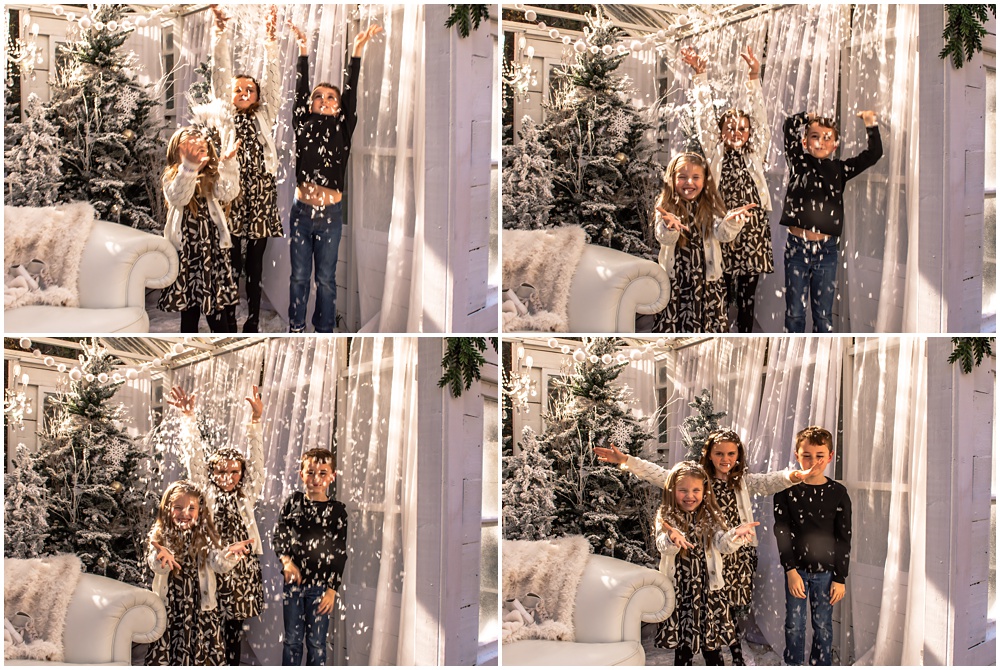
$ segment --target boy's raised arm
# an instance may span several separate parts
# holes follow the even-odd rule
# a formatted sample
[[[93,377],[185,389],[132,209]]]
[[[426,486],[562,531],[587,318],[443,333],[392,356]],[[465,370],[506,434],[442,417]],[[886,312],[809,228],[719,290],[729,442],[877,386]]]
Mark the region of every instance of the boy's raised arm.
[[[801,155],[804,151],[801,142],[803,134],[803,129],[808,123],[809,114],[805,112],[788,117],[784,123],[784,136],[786,157],[792,155]]]
[[[856,156],[844,161],[845,173],[845,180],[850,179],[876,164],[883,154],[883,148],[877,118],[873,111],[863,111],[856,115],[865,122],[868,144],[867,148]]]

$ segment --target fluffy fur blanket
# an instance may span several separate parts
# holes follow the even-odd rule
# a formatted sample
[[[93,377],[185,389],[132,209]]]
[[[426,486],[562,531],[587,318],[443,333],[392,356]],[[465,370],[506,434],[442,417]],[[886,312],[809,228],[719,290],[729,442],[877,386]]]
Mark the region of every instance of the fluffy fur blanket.
[[[503,542],[502,555],[503,579],[503,599],[522,598],[529,593],[537,594],[541,597],[535,613],[542,619],[539,624],[522,626],[503,638],[504,643],[525,639],[540,639],[570,641],[575,639],[573,620],[577,590],[591,550],[590,543],[582,536],[570,536],[542,541],[530,541],[508,540]]]
[[[4,559],[4,614],[8,618],[20,611],[32,617],[26,629],[27,644],[19,644],[5,647],[4,659],[22,658],[61,663],[64,659],[63,636],[69,604],[80,578],[82,566],[79,558],[71,553],[34,559]]]
[[[530,313],[522,316],[508,312],[503,313],[505,332],[536,331],[568,332],[568,306],[570,285],[584,248],[587,233],[581,228],[574,225],[560,228],[527,231],[517,230],[504,230],[502,235],[503,257],[502,279],[504,287],[515,287],[525,283],[533,285],[537,291],[529,306]]]
[[[51,207],[4,207],[4,276],[8,278],[11,265],[24,265],[34,259],[42,260],[46,265],[41,275],[46,288],[39,290],[5,291],[5,310],[33,304],[41,304],[74,307],[79,306],[79,273],[84,247],[92,229],[94,220],[94,208],[84,201]]]

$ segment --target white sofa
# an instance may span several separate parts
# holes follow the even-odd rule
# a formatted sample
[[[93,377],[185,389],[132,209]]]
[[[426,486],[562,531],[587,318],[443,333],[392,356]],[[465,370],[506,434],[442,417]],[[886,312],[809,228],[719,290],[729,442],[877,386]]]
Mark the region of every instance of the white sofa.
[[[166,611],[161,599],[151,591],[93,574],[82,573],[68,608],[63,640],[65,657],[62,665],[131,665],[132,643],[150,643],[160,638],[166,627]],[[5,660],[4,665],[61,665],[56,663],[25,660]]]
[[[674,594],[672,586],[664,575],[657,571],[606,556],[591,555],[584,570],[577,593],[574,613],[575,641],[525,640],[503,645],[501,649],[501,664],[514,666],[533,665],[588,666],[645,665],[645,655],[641,642],[641,623],[665,620],[673,610]]]
[[[178,269],[177,251],[163,237],[117,224],[98,220],[94,222],[93,228],[85,246],[80,268],[79,290],[80,306],[75,308],[43,305],[33,305],[4,311],[4,332],[9,333],[33,333],[56,334],[130,332],[149,332],[149,319],[145,309],[146,288],[163,288],[174,282]]]
[[[572,278],[568,306],[569,333],[635,333],[635,315],[656,314],[665,307],[669,299],[669,283],[667,274],[657,263],[606,247],[589,244],[584,248],[577,270]]]

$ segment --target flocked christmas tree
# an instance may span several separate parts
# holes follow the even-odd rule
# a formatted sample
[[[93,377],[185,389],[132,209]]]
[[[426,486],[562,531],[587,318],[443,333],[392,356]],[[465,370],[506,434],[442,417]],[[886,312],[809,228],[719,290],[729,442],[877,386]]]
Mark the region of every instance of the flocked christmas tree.
[[[628,455],[638,455],[645,443],[653,437],[639,422],[630,410],[631,392],[615,381],[627,363],[619,359],[618,340],[611,338],[585,339],[583,360],[577,360],[574,372],[561,385],[562,392],[551,411],[545,414],[545,432],[538,438],[539,452],[553,463],[553,492],[557,515],[552,526],[552,536],[582,534],[588,538],[595,552],[641,564],[652,565],[657,552],[651,535],[659,493],[617,466],[597,461],[593,446],[606,446],[611,442]]]
[[[651,159],[656,148],[652,138],[652,109],[639,109],[631,103],[634,92],[626,77],[614,72],[628,55],[622,52],[623,32],[604,16],[598,6],[595,15],[588,14],[585,38],[574,45],[575,62],[557,74],[564,77],[553,102],[546,106],[546,118],[538,127],[539,140],[550,149],[553,163],[553,205],[549,218],[549,226],[581,225],[588,234],[588,242],[607,246],[640,256],[655,257],[652,225],[655,200],[660,187],[662,168]],[[504,227],[517,227],[504,216]],[[504,199],[510,194],[505,182]]]
[[[98,218],[146,230],[162,230],[164,215],[160,183],[166,146],[160,137],[161,128],[152,115],[153,108],[159,104],[150,86],[138,83],[138,60],[132,52],[123,50],[124,43],[133,28],[121,28],[120,22],[126,17],[125,5],[96,5],[91,15],[91,23],[59,50],[59,55],[67,60],[53,83],[50,108],[63,142],[61,158],[64,182],[60,199],[64,201],[84,200],[94,205]]]
[[[33,466],[33,459],[24,443],[17,445],[11,468],[4,478],[4,556],[24,558],[37,556],[47,553],[46,544],[48,537],[47,503],[48,497],[48,490],[42,477]]]
[[[31,93],[25,106],[25,117],[23,121],[7,124],[5,131],[4,171],[5,194],[4,204],[16,206],[49,206],[59,202],[59,191],[62,184],[62,172],[60,156],[62,144],[56,126],[46,118],[46,110],[36,95]]]
[[[145,537],[152,523],[152,514],[156,502],[144,476],[146,454],[140,450],[123,425],[125,407],[112,401],[122,383],[113,379],[113,358],[106,349],[93,342],[84,346],[80,369],[70,372],[70,391],[56,398],[52,415],[47,418],[44,430],[39,435],[39,451],[32,456],[32,466],[41,474],[46,490],[46,513],[49,529],[43,553],[73,553],[79,556],[86,570],[137,585],[148,585],[145,557]],[[5,548],[10,547],[11,527],[5,524]]]
[[[503,456],[503,478],[502,493],[503,515],[503,531],[505,539],[539,540],[550,536],[556,509],[553,500],[552,477],[552,462],[540,453],[535,435],[530,427],[524,427],[519,454]]]
[[[686,449],[685,460],[700,461],[705,444],[709,435],[720,428],[719,421],[727,415],[726,411],[715,411],[711,395],[706,388],[687,405],[696,412],[683,420],[681,428],[682,441]]]
[[[533,120],[526,116],[522,123],[519,143],[503,146],[503,217],[504,227],[510,229],[532,230],[549,227],[549,218],[553,203],[552,181],[553,167],[549,149],[539,141],[539,131]]]

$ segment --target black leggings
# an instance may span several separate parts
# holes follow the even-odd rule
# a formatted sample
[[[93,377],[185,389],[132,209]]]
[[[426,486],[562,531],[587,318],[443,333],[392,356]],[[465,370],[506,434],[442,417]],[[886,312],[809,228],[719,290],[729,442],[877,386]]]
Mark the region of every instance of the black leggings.
[[[675,649],[674,666],[691,666],[693,659],[693,652],[689,646],[682,646]],[[702,647],[702,654],[705,660],[705,666],[721,666],[725,665],[721,650],[710,650]]]
[[[751,333],[753,328],[755,299],[755,295],[760,276],[759,274],[747,275],[736,275],[730,274],[726,276],[730,304],[735,304],[737,308],[737,317],[736,321],[738,332],[743,333]]]
[[[205,317],[212,333],[237,333],[236,322],[235,306],[229,306],[214,314],[206,314]],[[181,333],[198,333],[201,311],[199,306],[193,306],[181,312]]]
[[[225,620],[223,633],[225,650],[227,665],[232,666],[236,666],[240,665],[242,641],[243,620]]]
[[[258,332],[262,291],[263,260],[268,238],[244,238],[232,236],[231,260],[235,278],[238,285],[240,274],[245,272],[247,278],[245,283],[248,303],[248,316],[243,328],[243,332]]]

